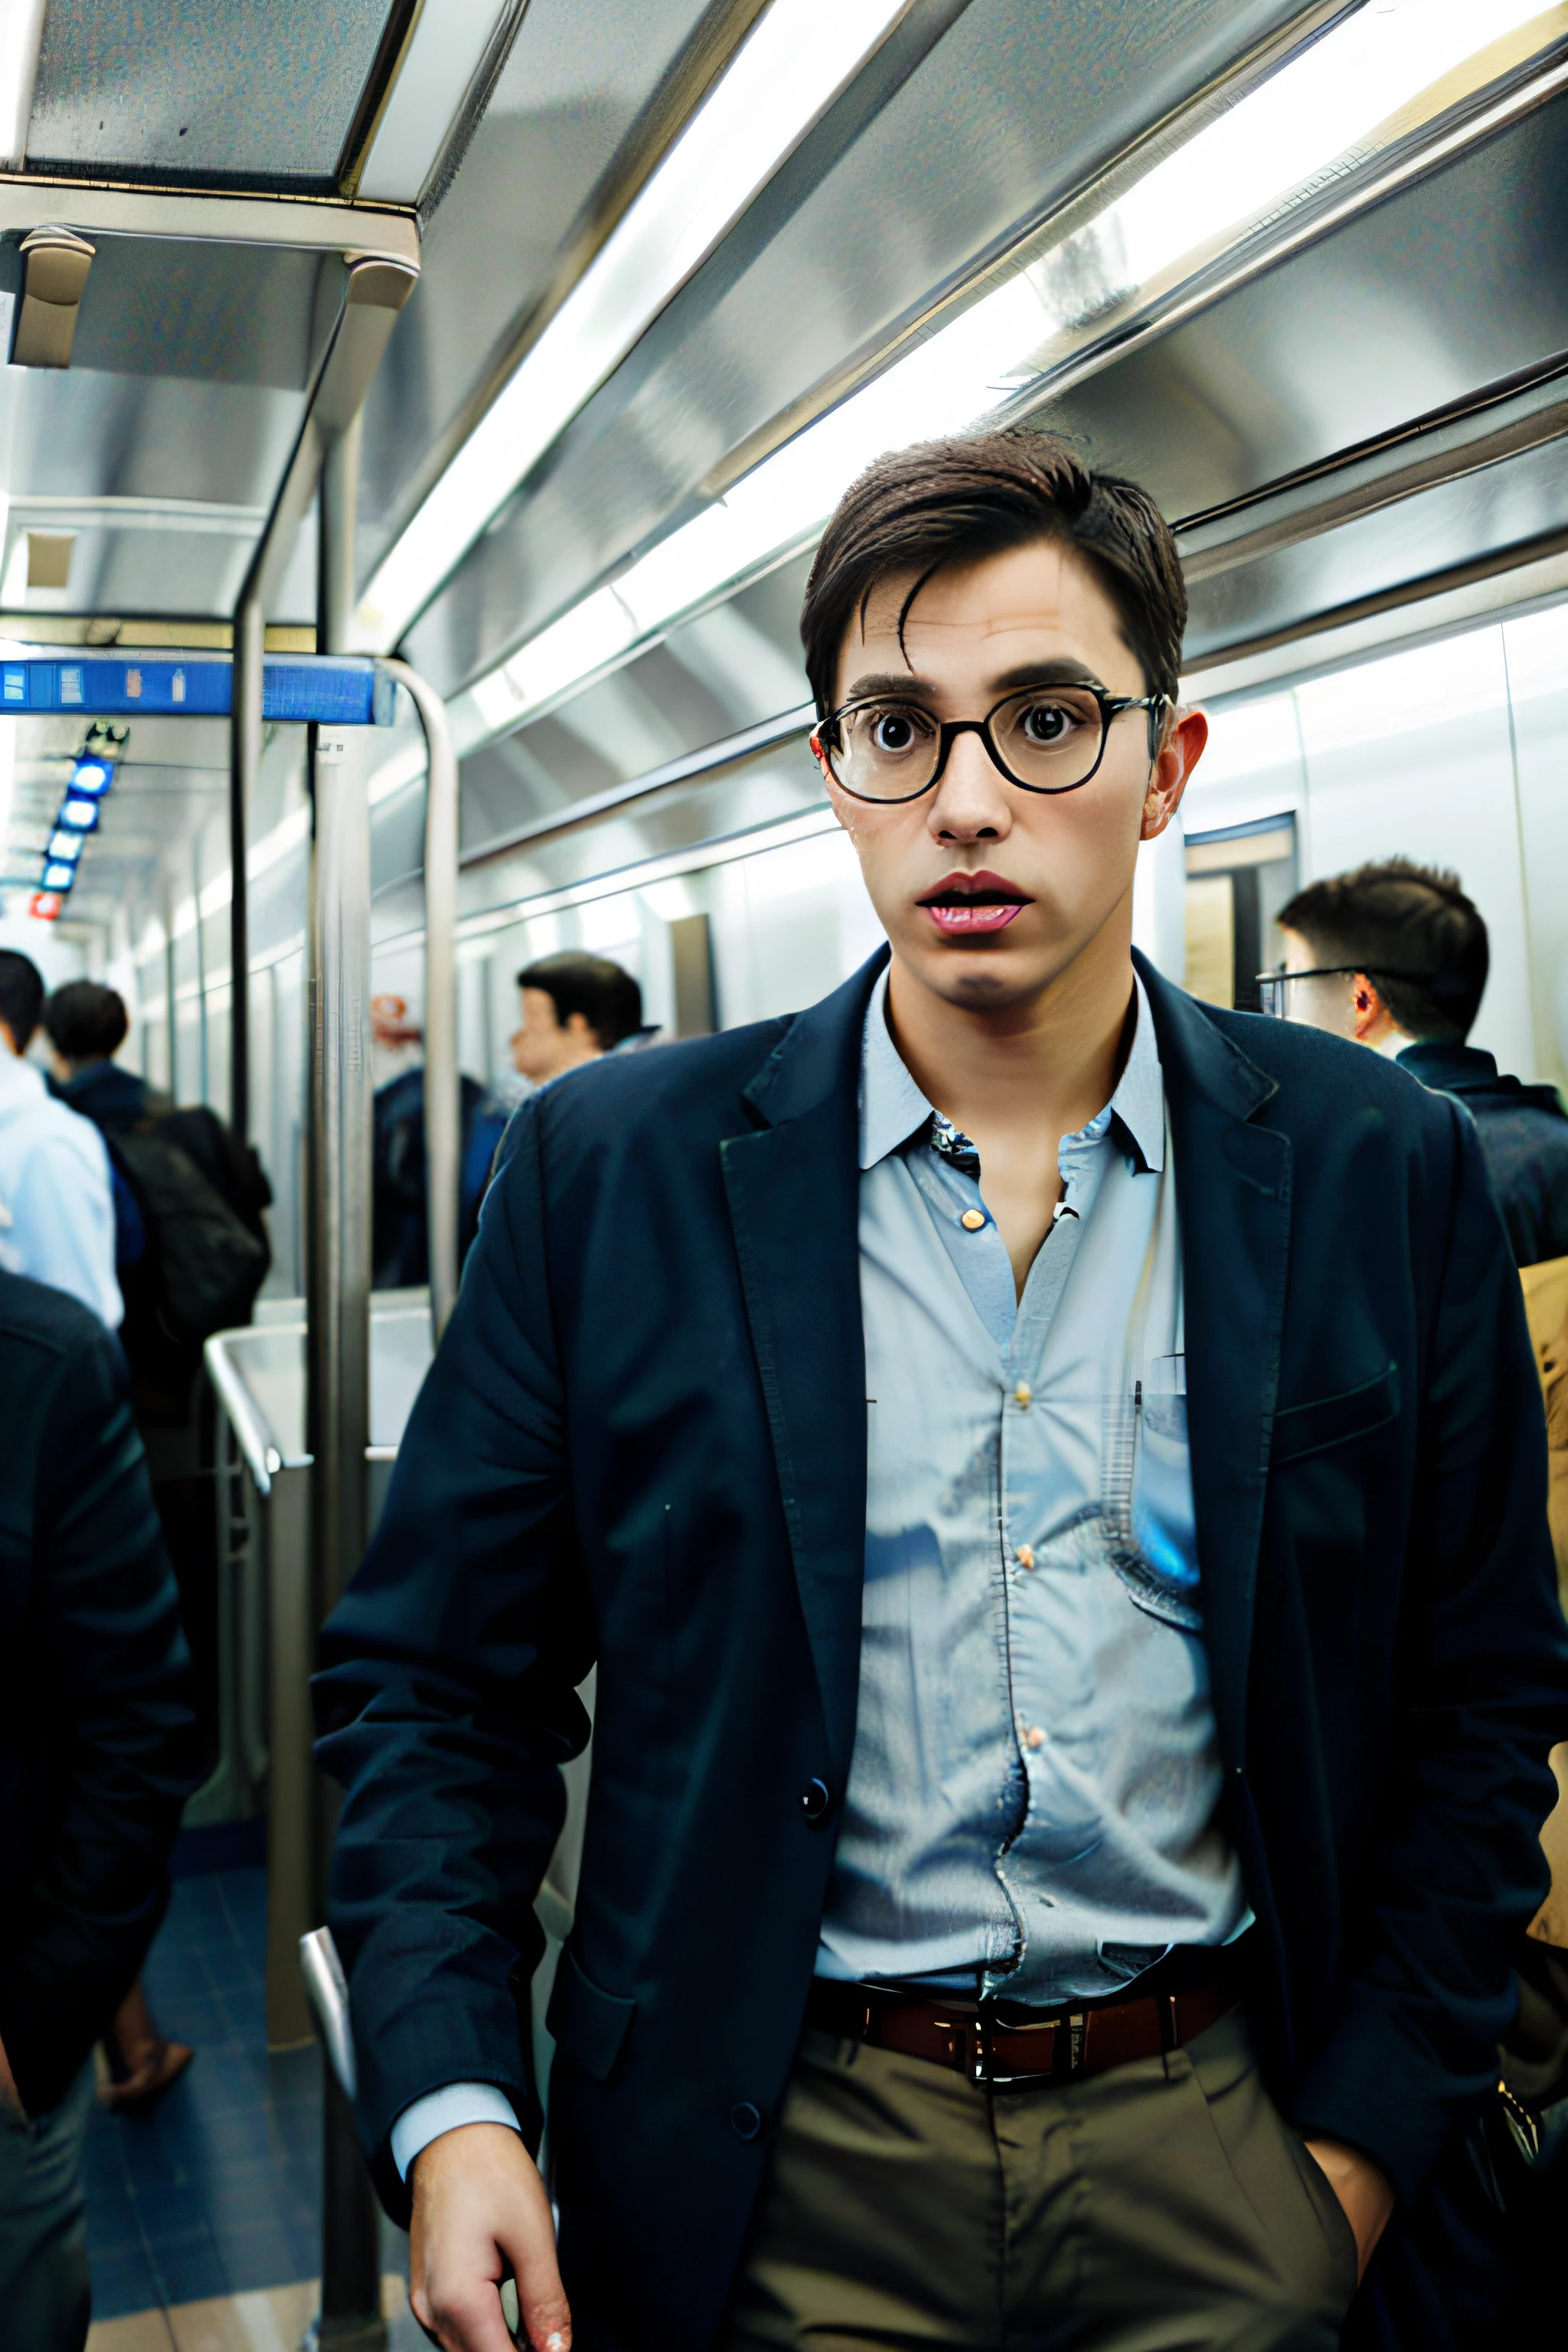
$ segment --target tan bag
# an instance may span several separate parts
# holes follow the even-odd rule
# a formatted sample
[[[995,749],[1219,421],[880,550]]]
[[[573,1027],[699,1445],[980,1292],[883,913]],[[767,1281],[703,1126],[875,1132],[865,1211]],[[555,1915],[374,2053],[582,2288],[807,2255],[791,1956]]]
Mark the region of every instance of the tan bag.
[[[1561,1257],[1520,1269],[1526,1312],[1545,1405],[1549,1457],[1548,1515],[1557,1563],[1560,1597],[1568,1614],[1568,1257]],[[1535,1940],[1568,1949],[1568,1742],[1555,1747],[1550,1759],[1558,1782],[1558,1801],[1542,1832],[1542,1843],[1552,1868],[1552,1883],[1547,1900],[1528,1931]]]

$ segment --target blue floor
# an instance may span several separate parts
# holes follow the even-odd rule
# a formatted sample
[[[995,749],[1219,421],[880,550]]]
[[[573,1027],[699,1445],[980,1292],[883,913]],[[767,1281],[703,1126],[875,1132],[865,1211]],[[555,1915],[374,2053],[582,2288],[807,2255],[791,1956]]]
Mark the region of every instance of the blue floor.
[[[151,2004],[162,2032],[196,2046],[195,2061],[151,2116],[137,2120],[96,2110],[89,2133],[87,2161],[89,2234],[95,2319],[279,2284],[319,2274],[321,2057],[314,2047],[271,2058],[267,2053],[264,1999],[266,1875],[261,1868],[241,1866],[176,1880],[169,1915],[143,1973]],[[395,2232],[390,2238],[383,2268],[396,2268]]]

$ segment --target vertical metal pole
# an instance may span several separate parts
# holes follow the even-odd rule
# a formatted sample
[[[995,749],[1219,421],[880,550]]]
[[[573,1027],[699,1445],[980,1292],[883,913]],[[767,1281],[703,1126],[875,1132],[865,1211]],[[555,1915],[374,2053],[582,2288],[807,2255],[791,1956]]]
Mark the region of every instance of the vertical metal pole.
[[[309,944],[308,1443],[310,1451],[313,1592],[317,1624],[335,1604],[358,1564],[366,1541],[372,1153],[369,1016],[370,934],[370,826],[363,758],[327,730],[311,729],[313,838]],[[374,2199],[348,2104],[336,2090],[325,2057],[321,2344],[344,2352],[379,2352],[387,2341],[380,2310],[378,2226]],[[321,478],[319,609],[322,651],[342,651],[353,594],[353,534],[359,435],[352,431],[330,448]],[[334,1823],[324,1795],[318,1843],[322,1896]]]
[[[427,768],[425,850],[426,975],[424,1092],[429,1279],[433,1339],[438,1345],[458,1294],[461,1107],[458,1044],[456,931],[458,860],[458,767],[443,700],[417,673],[400,661],[387,660],[382,666],[413,698],[426,740]]]
[[[229,1123],[236,1140],[242,1146],[248,1140],[250,1121],[248,908],[246,885],[248,814],[254,795],[262,751],[262,698],[265,627],[260,595],[247,588],[235,621],[231,703],[229,818],[231,871],[230,927],[231,1012]]]

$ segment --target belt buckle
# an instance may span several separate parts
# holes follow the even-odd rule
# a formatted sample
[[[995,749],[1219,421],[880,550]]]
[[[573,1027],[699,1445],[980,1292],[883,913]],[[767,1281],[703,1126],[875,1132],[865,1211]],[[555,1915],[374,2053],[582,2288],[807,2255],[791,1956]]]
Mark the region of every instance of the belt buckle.
[[[1083,2072],[1087,2048],[1088,2013],[1081,2011],[1059,2015],[1037,2026],[1005,2029],[1015,2032],[1050,2032],[1058,2038],[1053,2042],[1051,2067],[1016,2073],[999,2073],[994,2064],[994,2024],[981,2016],[968,2022],[969,2078],[978,2086],[994,2090],[1032,2087],[1071,2080]]]

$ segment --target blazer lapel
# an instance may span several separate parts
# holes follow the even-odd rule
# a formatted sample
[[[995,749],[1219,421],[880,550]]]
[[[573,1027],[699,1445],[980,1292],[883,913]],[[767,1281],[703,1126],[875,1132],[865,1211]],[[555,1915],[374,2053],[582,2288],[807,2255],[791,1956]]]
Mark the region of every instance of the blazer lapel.
[[[834,994],[798,1018],[745,1094],[758,1129],[721,1144],[723,1173],[753,1347],[761,1376],[799,1591],[826,1715],[830,1758],[840,1788],[849,1770],[858,1685],[865,1536],[867,1423],[859,1276],[858,1129],[858,1076],[865,1007],[885,950]]]
[[[1268,1454],[1278,1388],[1289,1235],[1291,1151],[1287,1137],[1258,1123],[1258,1115],[1278,1087],[1187,997],[1137,958],[1153,1013],[1171,1118],[1184,1278],[1189,1437],[1205,1625],[1217,1726],[1226,1760],[1235,1769],[1244,1765],[1248,1657]]]

